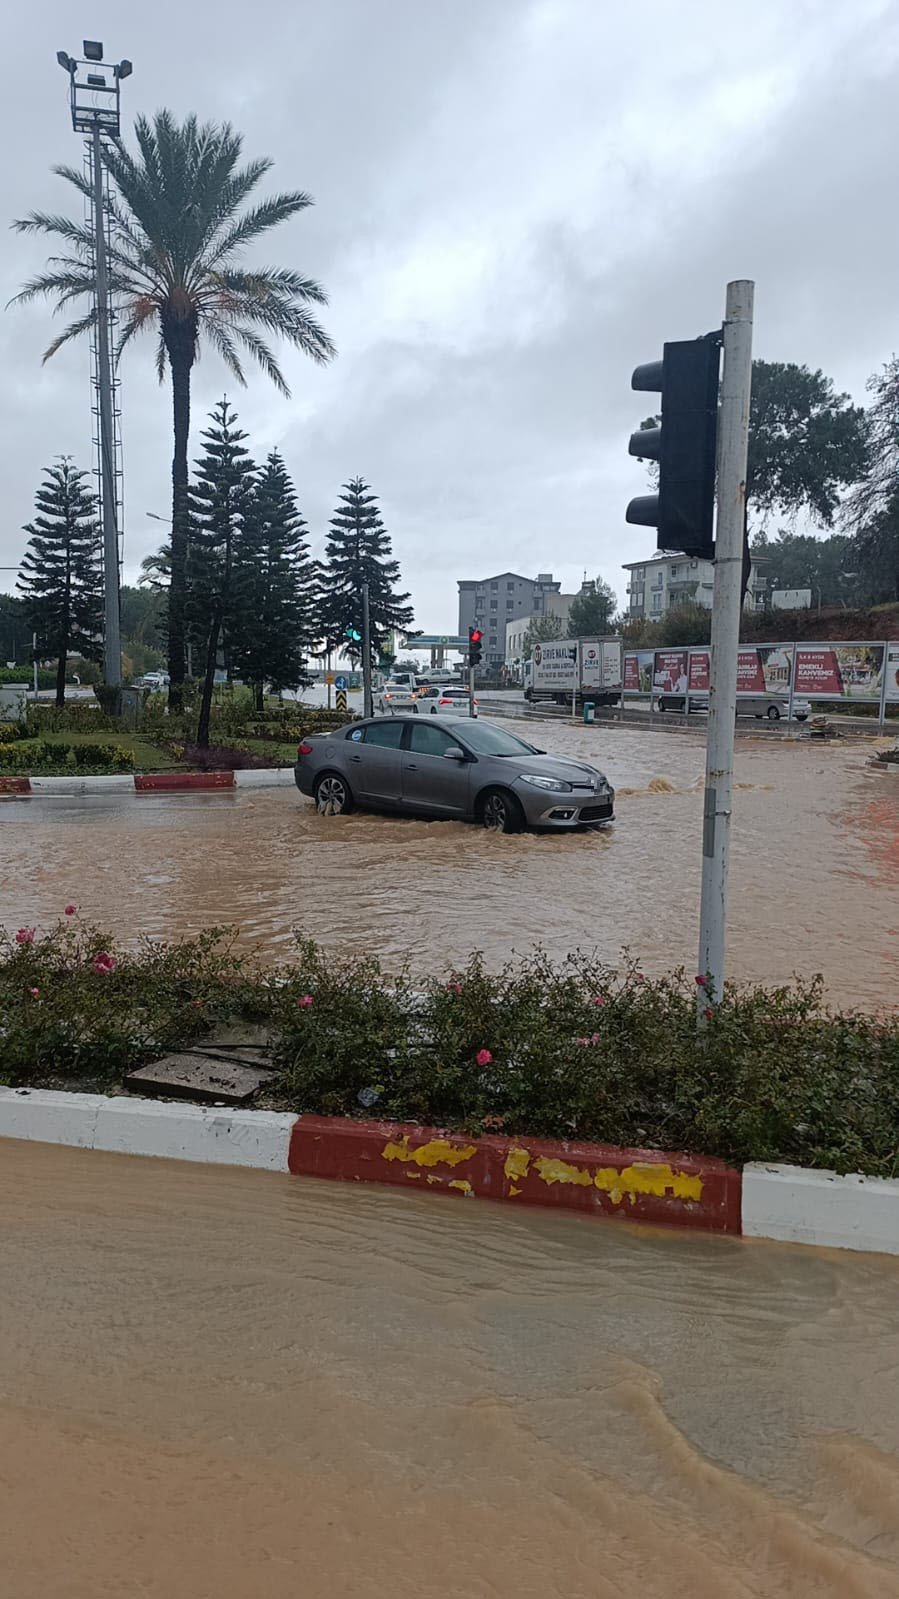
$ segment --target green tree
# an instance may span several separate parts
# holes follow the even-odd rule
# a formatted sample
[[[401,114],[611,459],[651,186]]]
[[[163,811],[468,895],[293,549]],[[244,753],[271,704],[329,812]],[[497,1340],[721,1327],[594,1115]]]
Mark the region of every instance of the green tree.
[[[10,594],[0,594],[0,669],[8,662],[28,662],[31,638],[26,605],[21,598]]]
[[[392,630],[408,630],[413,620],[413,610],[407,603],[410,594],[396,592],[400,577],[399,563],[392,557],[390,539],[379,514],[377,497],[363,479],[358,477],[343,485],[344,491],[331,518],[322,579],[321,613],[327,649],[343,647],[347,628],[353,628],[362,635],[362,584],[368,582],[372,652],[374,660],[386,650]],[[358,659],[361,651],[358,646],[345,649],[352,659]]]
[[[871,602],[899,600],[899,437],[899,358],[894,356],[867,384],[873,398],[867,413],[867,470],[851,496],[846,508],[845,525],[853,537],[852,558],[859,569],[861,589]]]
[[[775,539],[769,540],[762,529],[751,541],[751,554],[760,575],[765,579],[769,592],[779,590],[810,589],[813,604],[826,606],[846,603],[848,596],[854,597],[857,588],[856,561],[851,538],[846,534],[836,533],[824,538],[781,530]]]
[[[753,361],[747,478],[748,521],[764,522],[774,512],[790,517],[805,511],[826,527],[832,526],[844,491],[862,480],[869,451],[864,410],[852,404],[848,395],[836,393],[831,378],[796,363]],[[655,416],[640,422],[641,429],[656,426],[662,418]],[[654,479],[658,469],[652,466],[650,473]]]
[[[233,630],[235,664],[254,688],[256,708],[262,712],[265,681],[269,681],[276,691],[297,688],[310,682],[306,669],[307,657],[318,639],[317,628],[318,567],[310,558],[306,524],[297,507],[295,488],[278,451],[271,452],[255,487],[254,497],[235,548],[239,605],[234,611]]]
[[[524,636],[522,647],[523,658],[526,662],[531,659],[534,647],[537,643],[550,642],[561,638],[563,633],[561,619],[555,614],[549,613],[541,617],[532,620]]]
[[[585,582],[570,606],[568,629],[571,638],[585,638],[601,636],[609,632],[617,604],[615,592],[598,576],[595,582]]]
[[[108,262],[110,290],[122,327],[117,354],[143,329],[157,331],[156,368],[161,383],[169,368],[173,394],[173,428],[171,570],[167,625],[171,704],[180,707],[185,668],[189,522],[189,446],[191,376],[203,338],[219,352],[236,381],[245,384],[241,355],[248,354],[286,397],[290,392],[268,339],[283,338],[319,363],[334,355],[333,344],[308,308],[327,301],[320,284],[294,270],[244,266],[240,259],[249,244],[312,204],[309,194],[298,191],[276,194],[246,209],[244,204],[273,164],[267,158],[241,164],[242,138],[228,125],[200,124],[192,114],[181,124],[165,109],[150,121],[140,116],[134,125],[138,151],[134,157],[120,139],[106,143],[101,154],[110,180],[109,217],[113,230]],[[13,224],[21,232],[46,234],[70,253],[51,257],[46,270],[27,282],[16,299],[22,303],[46,295],[61,309],[81,299],[89,305],[47,348],[45,360],[69,340],[93,330],[96,317],[92,230],[87,224],[62,215],[34,212]],[[62,165],[53,170],[90,199],[90,180],[79,170]]]
[[[205,445],[204,455],[196,462],[196,475],[190,491],[191,529],[191,586],[188,611],[204,639],[203,685],[196,741],[202,747],[208,746],[212,696],[219,649],[224,632],[231,639],[235,617],[247,603],[235,584],[235,551],[252,518],[256,469],[243,443],[247,436],[237,425],[237,415],[223,397],[211,414],[209,427],[200,435]]]
[[[84,485],[88,474],[73,467],[68,457],[60,457],[58,464],[46,469],[46,476],[35,497],[37,515],[23,530],[30,536],[17,585],[24,598],[29,625],[37,635],[39,652],[57,657],[56,706],[64,706],[67,655],[73,646],[89,661],[102,655],[102,597],[101,534],[95,495]]]

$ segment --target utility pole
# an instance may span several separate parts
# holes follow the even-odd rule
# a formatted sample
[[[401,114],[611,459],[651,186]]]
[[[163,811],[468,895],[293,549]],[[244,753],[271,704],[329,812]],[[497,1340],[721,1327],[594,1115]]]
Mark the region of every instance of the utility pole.
[[[724,981],[727,887],[729,858],[743,549],[745,536],[746,482],[752,370],[753,281],[741,280],[728,283],[723,338],[724,360],[718,422],[718,454],[714,589],[711,628],[711,652],[704,809],[700,936],[697,972],[708,979],[709,987],[698,991],[699,1018],[710,1003],[721,1002]]]
[[[100,128],[95,121],[91,134],[96,281],[98,375],[101,472],[101,509],[104,557],[104,679],[107,686],[118,688],[121,684],[121,652],[118,536],[114,455],[112,394],[109,343],[109,315],[102,162]]]
[[[105,63],[102,41],[84,40],[84,59],[75,60],[64,51],[57,52],[57,61],[70,79],[70,101],[73,129],[85,135],[90,164],[92,197],[91,214],[94,242],[95,317],[101,512],[104,576],[104,680],[108,688],[120,689],[121,683],[120,589],[116,470],[116,441],[110,342],[110,313],[106,231],[105,191],[102,158],[102,135],[118,137],[120,130],[120,82],[132,73],[132,63],[125,59],[117,63]]]
[[[362,585],[362,640],[363,662],[363,714],[365,718],[373,717],[372,675],[369,584],[365,581]]]

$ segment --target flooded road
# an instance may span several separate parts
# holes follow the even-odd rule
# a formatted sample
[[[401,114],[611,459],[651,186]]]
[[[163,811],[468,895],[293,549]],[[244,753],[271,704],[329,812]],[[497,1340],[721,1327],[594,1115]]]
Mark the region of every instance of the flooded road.
[[[554,751],[582,755],[604,768],[618,789],[617,825],[601,835],[496,837],[457,823],[430,823],[367,815],[323,819],[292,788],[189,796],[7,800],[0,803],[0,920],[8,927],[51,923],[69,900],[121,939],[191,933],[211,924],[236,923],[242,942],[270,957],[286,956],[294,928],[346,951],[378,950],[390,965],[409,958],[429,973],[463,959],[476,944],[494,964],[541,941],[560,955],[579,945],[614,961],[626,944],[653,973],[696,962],[704,751],[702,737],[626,728],[507,721],[503,723]],[[868,745],[845,743],[832,746],[758,738],[737,743],[729,961],[735,975],[771,982],[822,972],[833,1002],[881,1007],[895,1004],[899,991],[899,780],[868,769]]]
[[[431,1599],[614,1599],[642,1593],[660,1599],[896,1599],[899,1583],[899,1260],[674,1233],[299,1179],[8,1142],[0,1144],[0,1271],[4,1288],[0,1340],[0,1593],[7,1599]]]

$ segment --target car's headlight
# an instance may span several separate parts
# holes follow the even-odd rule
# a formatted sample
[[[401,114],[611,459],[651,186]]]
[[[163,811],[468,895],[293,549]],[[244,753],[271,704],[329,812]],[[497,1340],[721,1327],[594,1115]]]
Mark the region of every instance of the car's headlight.
[[[521,781],[550,792],[567,793],[572,792],[572,785],[566,781],[546,776],[533,774],[520,774]]]

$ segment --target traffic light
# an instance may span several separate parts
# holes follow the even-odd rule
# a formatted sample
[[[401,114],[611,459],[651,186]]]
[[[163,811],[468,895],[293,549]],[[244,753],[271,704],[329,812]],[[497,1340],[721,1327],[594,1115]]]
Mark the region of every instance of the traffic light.
[[[358,629],[352,626],[347,626],[344,631],[344,637],[347,642],[353,644],[361,642],[361,634]]]
[[[709,560],[714,559],[714,513],[720,334],[716,333],[700,339],[665,343],[662,360],[636,367],[630,385],[636,391],[661,393],[661,424],[630,435],[629,454],[659,463],[658,493],[631,499],[626,512],[627,523],[657,528],[657,548]]]
[[[468,663],[471,668],[476,666],[482,661],[482,648],[483,634],[482,630],[476,627],[470,626],[468,632],[469,643],[468,652]]]

